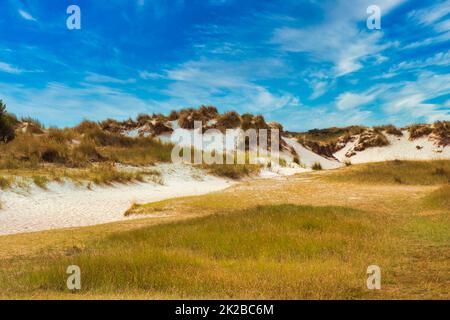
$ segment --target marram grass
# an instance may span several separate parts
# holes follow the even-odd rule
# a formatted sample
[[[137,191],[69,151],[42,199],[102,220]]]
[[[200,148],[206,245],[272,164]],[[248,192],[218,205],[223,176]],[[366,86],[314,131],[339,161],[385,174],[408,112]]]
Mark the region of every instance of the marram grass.
[[[220,214],[118,234],[110,237],[95,246],[68,257],[53,258],[20,279],[30,291],[42,289],[65,293],[66,266],[76,264],[82,269],[83,288],[82,292],[86,294],[117,292],[151,293],[164,296],[222,298],[359,298],[364,294],[364,271],[368,264],[383,261],[381,246],[385,246],[383,230],[376,230],[367,217],[357,210],[338,207],[321,207],[286,205],[259,207],[231,214]]]

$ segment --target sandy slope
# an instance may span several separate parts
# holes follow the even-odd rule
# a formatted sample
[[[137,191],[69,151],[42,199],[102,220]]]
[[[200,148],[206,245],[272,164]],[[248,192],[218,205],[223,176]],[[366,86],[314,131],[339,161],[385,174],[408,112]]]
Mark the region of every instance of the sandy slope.
[[[69,227],[93,225],[126,219],[123,214],[130,207],[133,202],[146,203],[176,197],[203,194],[227,188],[233,183],[226,180],[206,175],[202,172],[189,166],[181,165],[164,164],[157,167],[163,174],[165,185],[150,183],[142,183],[123,185],[118,185],[111,187],[94,187],[93,191],[80,187],[76,187],[71,183],[60,184],[56,183],[50,184],[47,192],[36,187],[32,188],[30,194],[22,194],[10,191],[1,193],[0,198],[3,207],[0,211],[0,235],[28,232]]]
[[[311,167],[314,163],[319,162],[323,169],[332,169],[337,168],[343,165],[337,161],[331,160],[317,154],[301,145],[301,144],[297,142],[295,138],[283,138],[285,142],[289,144],[295,151],[299,157],[302,164],[306,165],[307,167]]]
[[[428,137],[419,138],[412,141],[409,140],[409,134],[407,131],[403,131],[404,135],[401,137],[385,134],[390,142],[390,146],[370,148],[357,153],[353,156],[349,158],[345,156],[347,152],[351,150],[357,142],[357,138],[354,142],[349,143],[342,149],[333,155],[340,161],[350,161],[355,164],[360,163],[376,162],[392,160],[423,160],[446,159],[450,159],[450,147],[443,148],[436,145],[435,141],[430,140]]]

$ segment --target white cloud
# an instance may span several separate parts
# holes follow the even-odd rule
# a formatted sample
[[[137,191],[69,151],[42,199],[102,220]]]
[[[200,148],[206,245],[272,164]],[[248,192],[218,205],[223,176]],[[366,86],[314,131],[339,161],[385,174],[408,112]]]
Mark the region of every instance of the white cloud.
[[[141,78],[145,80],[155,79],[159,79],[164,78],[164,76],[158,73],[145,71],[140,71],[139,74],[140,78]]]
[[[313,80],[309,82],[309,83],[313,91],[314,92],[310,95],[310,99],[315,99],[321,96],[325,93],[329,83],[326,81]]]
[[[120,79],[113,77],[99,74],[90,72],[88,72],[86,77],[85,80],[89,82],[97,83],[101,83],[122,84],[127,84],[136,82],[136,80],[134,79]]]
[[[441,120],[450,118],[450,109],[442,109],[440,104],[429,102],[434,99],[447,95],[450,91],[450,74],[437,74],[429,72],[421,72],[416,81],[412,81],[404,82],[393,87],[382,94],[382,99],[385,101],[382,107],[385,112],[393,114],[406,114],[410,118],[418,118],[422,117],[430,121]]]
[[[379,31],[358,30],[358,23],[364,23],[367,18],[366,12],[366,8],[372,4],[372,0],[342,1],[327,2],[323,9],[325,13],[324,21],[319,24],[302,28],[297,28],[285,27],[276,29],[272,38],[272,42],[279,45],[285,51],[310,53],[314,59],[334,63],[334,68],[333,72],[335,76],[342,76],[356,71],[362,68],[366,58],[373,56],[378,56],[380,52],[395,44],[387,42],[382,43],[383,33]],[[381,0],[377,4],[385,15],[393,8],[404,0]]]
[[[0,71],[12,74],[19,74],[23,72],[22,70],[15,67],[9,64],[4,62],[0,62]]]
[[[450,49],[449,51],[436,53],[435,55],[425,59],[419,59],[411,61],[406,61],[402,62],[395,66],[390,69],[390,72],[397,72],[401,70],[421,69],[434,66],[450,66]]]
[[[426,46],[432,45],[450,40],[450,32],[445,32],[447,33],[444,33],[434,37],[430,37],[423,40],[411,43],[403,47],[403,49],[413,49],[421,47]]]
[[[180,65],[177,67],[166,71],[166,79],[173,81],[162,92],[171,99],[166,103],[173,106],[197,106],[203,104],[213,104],[228,109],[245,110],[253,112],[270,112],[288,106],[298,106],[300,103],[299,98],[289,93],[281,92],[273,92],[267,88],[254,82],[252,77],[256,77],[258,73],[251,62],[233,62],[210,60],[202,60],[200,61],[190,61]],[[268,72],[273,68],[279,68],[279,64],[268,62],[264,64],[268,70],[263,71]]]
[[[20,116],[31,116],[37,118],[47,125],[74,125],[84,119],[96,120],[103,120],[107,117],[112,117],[118,119],[125,119],[129,117],[133,117],[142,112],[156,111],[157,109],[153,101],[146,101],[134,95],[121,90],[99,85],[83,84],[85,85],[75,87],[66,85],[61,83],[52,82],[47,84],[42,88],[29,88],[19,84],[4,83],[0,83],[0,92],[2,97],[8,106],[8,111],[12,112]],[[39,100],[38,107],[35,102]],[[155,108],[151,109],[152,104]]]
[[[336,104],[339,110],[346,110],[358,108],[362,106],[366,105],[371,102],[376,98],[373,94],[359,94],[347,92],[342,94],[341,94],[337,97],[336,102]]]
[[[33,21],[37,21],[31,14],[23,10],[19,9],[18,12],[22,18],[26,19],[24,20]]]
[[[432,45],[450,40],[450,21],[444,17],[450,14],[450,0],[444,0],[433,5],[420,10],[416,10],[409,13],[409,16],[413,23],[416,23],[425,27],[430,27],[435,31],[436,35],[426,38],[426,39],[414,42],[405,46],[404,45],[404,49],[412,49],[424,46]]]
[[[416,22],[425,25],[432,25],[436,22],[440,20],[450,13],[450,0],[445,0],[437,3],[432,6],[424,8],[425,9],[415,10],[409,13],[409,17],[413,19]]]

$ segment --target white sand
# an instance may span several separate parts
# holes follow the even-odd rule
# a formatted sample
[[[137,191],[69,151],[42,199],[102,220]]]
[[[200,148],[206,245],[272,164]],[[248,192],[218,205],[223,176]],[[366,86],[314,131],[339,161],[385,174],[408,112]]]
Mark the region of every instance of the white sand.
[[[85,188],[75,186],[71,183],[60,184],[56,183],[49,184],[49,190],[45,191],[36,187],[32,187],[29,194],[25,194],[11,191],[0,193],[0,200],[3,207],[0,211],[0,235],[39,231],[52,229],[93,225],[140,217],[125,217],[124,212],[134,203],[147,203],[177,197],[203,194],[224,189],[233,183],[224,179],[206,175],[201,171],[186,165],[163,164],[157,167],[163,174],[165,185],[150,183],[141,183],[122,185],[118,185],[111,187],[94,187],[93,192]]]
[[[354,164],[361,163],[375,162],[395,160],[425,160],[450,159],[450,148],[445,146],[445,148],[437,146],[436,142],[427,137],[416,139],[412,141],[409,140],[409,134],[407,131],[403,131],[404,135],[401,137],[385,134],[390,142],[390,145],[382,147],[369,148],[360,152],[349,158],[344,155],[349,151],[357,144],[358,138],[353,142],[348,143],[344,148],[334,154],[335,157],[342,162],[349,161]],[[421,147],[418,150],[417,146]]]

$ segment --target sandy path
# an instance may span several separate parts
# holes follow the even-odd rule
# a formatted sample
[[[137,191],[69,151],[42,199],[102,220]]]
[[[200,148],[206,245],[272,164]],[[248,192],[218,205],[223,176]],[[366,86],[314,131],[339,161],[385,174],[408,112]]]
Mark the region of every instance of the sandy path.
[[[165,199],[177,197],[203,194],[224,189],[233,184],[226,180],[206,175],[202,172],[189,166],[176,165],[160,165],[158,168],[163,174],[165,185],[150,183],[140,183],[107,187],[94,187],[93,191],[67,183],[63,185],[56,183],[49,184],[47,192],[34,186],[28,194],[9,191],[0,193],[0,200],[2,204],[0,211],[0,235],[39,231],[60,228],[93,225],[140,217],[124,217],[124,212],[135,202],[141,203],[159,201]]]

